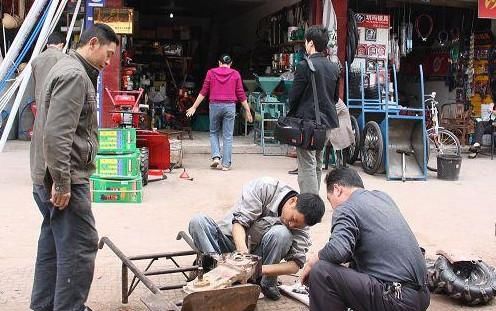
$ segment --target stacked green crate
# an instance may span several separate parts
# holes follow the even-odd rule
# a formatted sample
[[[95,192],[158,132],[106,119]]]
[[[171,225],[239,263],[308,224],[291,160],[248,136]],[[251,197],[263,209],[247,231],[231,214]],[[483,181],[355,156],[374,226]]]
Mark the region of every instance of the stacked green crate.
[[[92,201],[100,203],[141,203],[143,195],[141,171],[140,170],[140,156],[139,149],[136,148],[136,129],[132,128],[114,128],[110,129],[99,129],[99,151],[95,160],[96,170],[90,179],[92,194]]]

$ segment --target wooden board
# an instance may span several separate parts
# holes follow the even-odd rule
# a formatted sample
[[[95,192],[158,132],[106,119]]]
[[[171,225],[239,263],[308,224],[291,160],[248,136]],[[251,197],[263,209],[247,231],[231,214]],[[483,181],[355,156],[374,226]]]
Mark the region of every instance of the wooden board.
[[[242,285],[226,288],[193,293],[186,296],[183,302],[182,311],[251,311],[255,310],[260,292],[260,288],[258,285]]]

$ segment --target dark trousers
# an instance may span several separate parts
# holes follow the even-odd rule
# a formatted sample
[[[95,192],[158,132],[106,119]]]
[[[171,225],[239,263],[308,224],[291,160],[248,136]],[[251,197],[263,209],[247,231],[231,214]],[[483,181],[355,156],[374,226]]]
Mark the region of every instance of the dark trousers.
[[[397,311],[422,311],[426,310],[430,302],[430,296],[428,290],[424,288],[418,291],[405,287],[402,288],[402,299],[396,298],[394,293],[387,292],[387,286],[376,279],[366,274],[360,273],[352,269],[320,260],[315,264],[310,273],[309,285],[310,303],[310,310],[315,311],[342,311],[349,307],[355,311],[367,311],[371,310],[376,311]]]
[[[475,142],[481,144],[482,142],[482,138],[484,134],[492,134],[494,128],[491,124],[495,121],[479,121],[481,122],[477,122],[475,132],[474,138]]]
[[[95,221],[91,210],[90,191],[88,183],[79,185],[71,185],[71,196],[68,206],[62,211],[55,208],[50,201],[50,193],[43,185],[33,185],[33,196],[43,217],[39,239],[33,287],[30,308],[36,311],[81,311],[85,309],[85,304],[93,278],[95,259],[98,247],[98,236],[95,226]]]

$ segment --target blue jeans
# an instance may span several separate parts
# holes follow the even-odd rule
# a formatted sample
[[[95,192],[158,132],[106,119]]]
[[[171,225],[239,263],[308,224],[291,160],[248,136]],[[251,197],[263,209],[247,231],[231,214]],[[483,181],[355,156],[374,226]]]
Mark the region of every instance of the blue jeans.
[[[222,233],[220,229],[213,219],[203,214],[194,215],[189,224],[189,232],[196,246],[202,253],[209,254],[219,254],[233,252],[236,248],[232,236],[228,236]],[[270,228],[263,236],[260,242],[252,253],[261,257],[264,265],[279,263],[288,253],[293,241],[292,233],[283,225],[275,225]],[[277,285],[277,277],[269,277],[263,276],[260,284],[268,287]]]
[[[71,196],[68,206],[61,212],[50,203],[50,193],[43,185],[33,185],[33,196],[43,217],[39,239],[33,287],[30,308],[36,311],[80,311],[85,310],[85,305],[93,278],[95,261],[98,245],[98,236],[95,226],[95,221],[91,209],[89,184],[73,185],[71,187]]]
[[[212,159],[217,157],[222,159],[222,165],[225,167],[230,167],[231,165],[233,136],[236,108],[235,103],[218,103],[212,102],[210,105],[209,115],[210,125],[210,138]],[[220,139],[221,133],[223,138],[223,152],[222,157],[220,151]]]

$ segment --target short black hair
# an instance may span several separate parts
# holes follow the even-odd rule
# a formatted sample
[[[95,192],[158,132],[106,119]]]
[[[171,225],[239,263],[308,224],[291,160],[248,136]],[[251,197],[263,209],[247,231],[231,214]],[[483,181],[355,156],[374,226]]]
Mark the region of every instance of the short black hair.
[[[48,37],[47,41],[47,45],[52,45],[65,44],[65,39],[63,35],[59,32],[52,32]]]
[[[313,25],[308,28],[305,33],[305,40],[309,42],[312,41],[314,45],[317,52],[323,52],[327,47],[329,39],[329,37],[327,29],[322,26],[318,25]]]
[[[302,193],[297,195],[297,199],[296,208],[299,212],[303,214],[305,219],[305,225],[312,226],[318,223],[320,223],[325,211],[325,205],[323,201],[320,196],[312,193]]]
[[[232,63],[232,59],[230,55],[226,53],[225,53],[221,55],[220,56],[218,60],[223,64],[230,64]]]
[[[101,24],[97,23],[90,28],[84,31],[81,35],[80,40],[77,47],[82,47],[86,45],[93,37],[97,38],[101,44],[105,45],[113,42],[117,45],[119,45],[119,38],[111,27],[105,24]]]
[[[345,167],[347,168],[338,168],[331,171],[327,174],[325,179],[327,192],[333,193],[334,185],[339,185],[345,187],[349,187],[364,188],[363,181],[359,175],[354,169]]]

